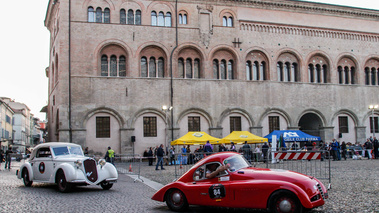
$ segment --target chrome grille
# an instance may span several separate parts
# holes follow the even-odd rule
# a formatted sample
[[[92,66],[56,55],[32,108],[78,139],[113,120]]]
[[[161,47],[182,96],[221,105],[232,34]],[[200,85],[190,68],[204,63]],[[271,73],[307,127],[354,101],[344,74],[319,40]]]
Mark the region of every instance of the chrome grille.
[[[321,195],[324,200],[325,198],[325,196],[323,191],[322,188],[318,182],[317,185],[316,185],[318,189],[319,190]]]
[[[98,179],[97,168],[96,161],[93,159],[88,159],[83,162],[85,173],[87,179],[92,182],[96,182]]]

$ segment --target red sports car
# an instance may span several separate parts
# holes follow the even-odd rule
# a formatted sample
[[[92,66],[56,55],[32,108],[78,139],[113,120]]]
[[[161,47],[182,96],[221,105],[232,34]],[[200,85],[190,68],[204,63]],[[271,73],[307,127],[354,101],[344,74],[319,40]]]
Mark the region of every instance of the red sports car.
[[[169,208],[174,211],[181,211],[186,209],[189,205],[216,206],[238,208],[267,209],[272,212],[300,212],[304,209],[311,209],[323,205],[328,197],[327,189],[320,181],[313,177],[298,173],[286,170],[254,168],[250,165],[242,155],[234,152],[222,152],[206,157],[197,163],[177,180],[165,186],[155,193],[152,199],[157,201],[166,202]],[[216,176],[210,174],[217,168]]]

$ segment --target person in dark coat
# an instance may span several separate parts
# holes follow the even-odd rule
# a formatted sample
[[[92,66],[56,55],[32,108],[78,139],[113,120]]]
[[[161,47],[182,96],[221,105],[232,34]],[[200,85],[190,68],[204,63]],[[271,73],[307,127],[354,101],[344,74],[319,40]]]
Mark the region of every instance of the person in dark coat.
[[[378,151],[379,147],[379,142],[377,138],[375,136],[373,139],[374,154],[375,159],[379,159],[379,155],[378,157],[379,153],[379,149]]]
[[[5,169],[9,168],[8,169],[9,171],[11,168],[11,155],[13,152],[10,146],[7,151],[5,153]]]
[[[267,159],[269,147],[266,141],[262,147],[262,151],[264,158],[264,162],[265,164]]]
[[[152,148],[153,147],[150,147],[147,154],[148,154],[148,159],[149,165],[148,163],[149,166],[153,165],[154,154]]]
[[[159,164],[161,166],[161,170],[166,170],[163,167],[163,157],[165,153],[164,154],[163,145],[162,143],[159,148],[157,150],[157,159],[156,170],[160,170],[158,168]]]

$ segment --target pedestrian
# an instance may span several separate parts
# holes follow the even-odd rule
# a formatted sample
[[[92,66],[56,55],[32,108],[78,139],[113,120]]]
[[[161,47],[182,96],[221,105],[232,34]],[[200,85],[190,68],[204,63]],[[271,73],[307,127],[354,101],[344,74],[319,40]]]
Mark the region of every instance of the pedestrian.
[[[262,153],[260,149],[260,146],[259,145],[255,147],[254,154],[255,157],[254,158],[255,162],[259,162],[261,158]]]
[[[87,146],[84,151],[84,155],[87,156],[88,156],[89,153],[88,148]]]
[[[170,164],[172,165],[176,165],[175,158],[175,149],[172,145],[169,151],[170,155]]]
[[[148,160],[149,164],[147,165],[152,166],[153,165],[153,161],[154,157],[153,159],[154,154],[152,148],[153,147],[150,147],[148,153]]]
[[[208,140],[204,146],[204,152],[209,153],[209,152],[213,152],[213,148],[209,141]]]
[[[250,155],[251,157],[250,151],[251,153],[251,148],[249,144],[248,145],[247,141],[245,141],[243,147],[242,145],[243,156],[250,162],[251,162],[251,158]]]
[[[224,144],[220,144],[219,147],[219,152],[223,152],[226,151],[226,146],[225,148]]]
[[[163,145],[162,143],[157,150],[156,154],[157,158],[157,162],[155,171],[156,170],[160,170],[158,168],[159,164],[161,166],[161,170],[166,170],[163,167],[163,157],[165,153],[164,154]]]
[[[373,139],[374,156],[375,159],[379,159],[379,155],[378,157],[379,153],[379,149],[378,151],[379,147],[379,142],[376,138],[375,136]]]
[[[3,161],[3,156],[4,158],[3,154],[3,150],[0,150],[0,172],[1,170],[1,164]]]
[[[5,169],[9,168],[8,169],[9,171],[11,168],[11,155],[13,152],[11,147],[9,147],[7,151],[5,153]]]
[[[338,159],[337,152],[338,146],[337,142],[334,138],[331,143],[331,152],[333,156],[333,161],[339,160]]]
[[[107,162],[109,162],[114,165],[114,160],[115,154],[114,150],[112,150],[110,146],[109,146],[107,151],[105,155],[105,158]]]
[[[368,138],[367,140],[364,144],[365,149],[367,154],[367,158],[370,159],[372,158],[371,154],[372,148],[372,143]]]
[[[234,142],[231,142],[231,144],[230,151],[237,152]]]
[[[347,160],[347,147],[345,141],[343,141],[341,145],[342,157],[343,158],[346,160]]]
[[[267,159],[269,147],[266,141],[262,147],[262,150],[264,161],[265,164]]]

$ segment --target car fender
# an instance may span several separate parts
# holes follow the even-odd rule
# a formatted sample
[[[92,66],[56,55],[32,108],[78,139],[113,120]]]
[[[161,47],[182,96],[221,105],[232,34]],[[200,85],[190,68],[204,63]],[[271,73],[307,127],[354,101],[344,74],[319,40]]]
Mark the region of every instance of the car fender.
[[[272,194],[277,191],[280,190],[287,190],[292,192],[296,195],[303,207],[308,208],[313,208],[313,206],[308,195],[307,194],[303,189],[296,185],[292,183],[281,181],[274,181],[279,183],[277,189],[272,192],[268,200],[267,201],[267,205],[269,205],[269,202]]]
[[[35,179],[34,178],[32,167],[30,163],[28,162],[20,166],[19,172],[17,173],[17,177],[20,179],[22,179],[22,173],[24,168],[26,168],[28,171],[29,175],[29,179],[31,180]]]
[[[185,188],[186,187],[184,183],[180,182],[172,182],[163,187],[155,193],[151,199],[154,200],[162,202],[166,201],[165,200],[165,195],[167,191],[171,189],[176,188],[182,191],[187,196]]]
[[[70,182],[77,179],[77,173],[75,167],[68,163],[63,163],[56,167],[55,172],[53,178],[55,178],[51,181],[55,182],[57,173],[60,169],[63,170],[67,182]]]
[[[118,173],[116,168],[113,164],[109,163],[106,163],[105,165],[101,167],[100,165],[99,173],[99,175],[101,171],[105,171],[108,173],[105,173],[107,177],[105,178],[118,178]]]

